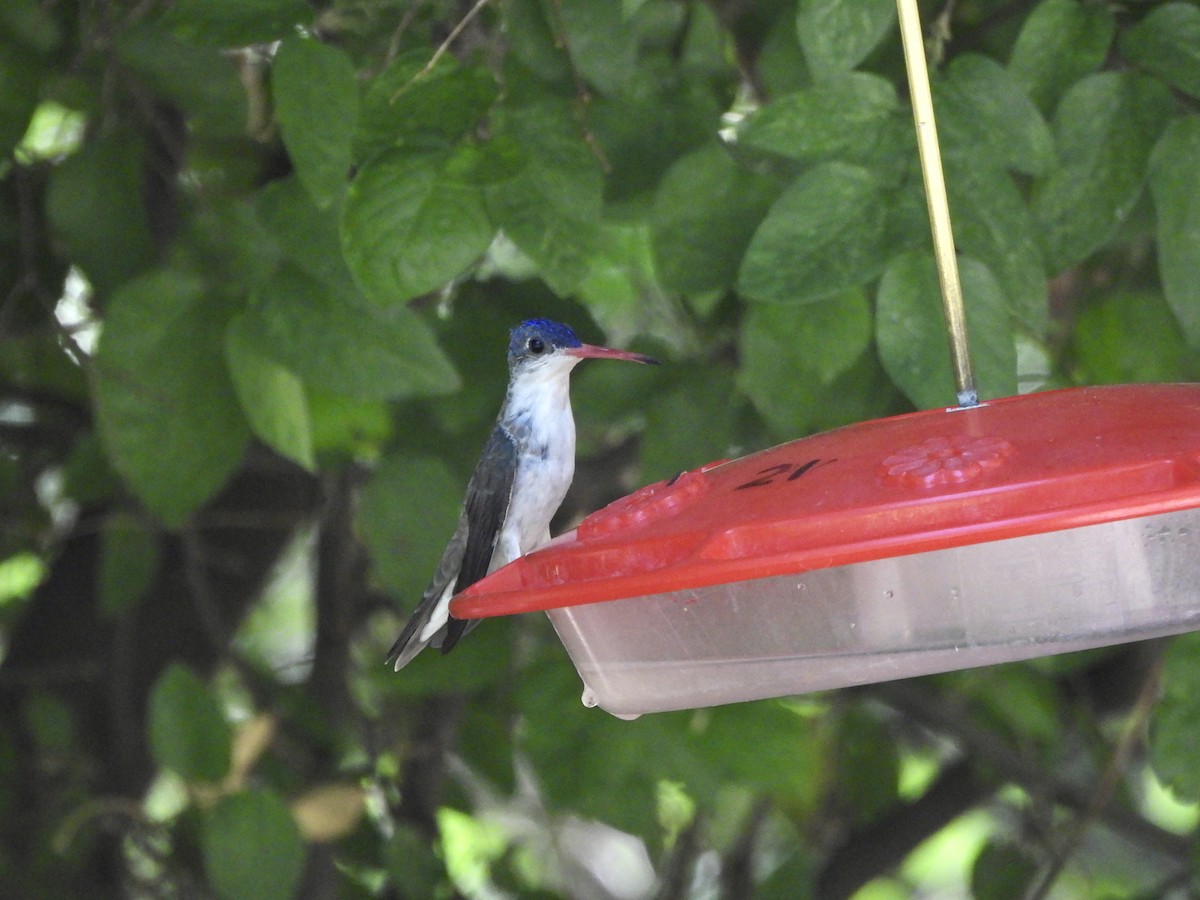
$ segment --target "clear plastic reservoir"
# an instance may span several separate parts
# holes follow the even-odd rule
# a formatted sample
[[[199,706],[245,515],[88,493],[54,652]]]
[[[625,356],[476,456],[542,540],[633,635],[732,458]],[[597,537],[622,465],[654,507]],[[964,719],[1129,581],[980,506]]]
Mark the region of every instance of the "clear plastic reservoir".
[[[821,690],[1022,659],[1181,632],[1200,627],[1200,508],[1184,511],[774,577],[547,611],[584,682],[586,701],[623,716]]]

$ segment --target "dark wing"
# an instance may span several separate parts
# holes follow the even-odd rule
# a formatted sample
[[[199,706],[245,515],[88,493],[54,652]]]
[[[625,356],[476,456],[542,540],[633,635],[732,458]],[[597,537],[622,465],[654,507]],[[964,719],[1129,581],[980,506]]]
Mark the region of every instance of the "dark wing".
[[[518,455],[515,439],[498,424],[488,441],[468,487],[463,517],[467,520],[467,542],[454,590],[457,594],[485,576],[488,572],[498,539],[509,509],[517,467]],[[451,618],[441,645],[442,653],[448,652],[474,623],[470,621]]]
[[[497,425],[489,439],[469,484],[462,514],[430,584],[388,655],[387,663],[399,671],[429,643],[447,653],[474,623],[469,621],[448,618],[445,625],[426,643],[419,639],[435,614],[446,591],[453,584],[453,594],[486,575],[510,501],[517,460],[515,443],[507,432]]]

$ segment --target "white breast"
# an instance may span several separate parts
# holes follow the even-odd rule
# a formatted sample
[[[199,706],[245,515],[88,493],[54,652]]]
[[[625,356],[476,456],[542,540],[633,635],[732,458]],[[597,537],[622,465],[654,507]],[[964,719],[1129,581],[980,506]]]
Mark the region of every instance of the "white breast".
[[[575,429],[569,395],[569,372],[580,359],[572,357],[547,358],[538,368],[528,370],[515,379],[506,404],[502,425],[510,431],[517,443],[519,455],[511,502],[490,566],[492,571],[548,541],[550,521],[558,509],[573,479],[575,456]]]

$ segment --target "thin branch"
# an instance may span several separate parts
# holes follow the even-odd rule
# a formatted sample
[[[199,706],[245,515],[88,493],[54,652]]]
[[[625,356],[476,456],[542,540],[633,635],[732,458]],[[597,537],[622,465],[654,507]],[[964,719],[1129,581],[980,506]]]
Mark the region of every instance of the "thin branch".
[[[590,126],[589,112],[592,96],[586,82],[577,66],[569,44],[562,12],[561,0],[550,0],[550,8],[553,16],[552,29],[556,46],[562,50],[566,59],[576,91],[576,117],[581,129],[583,138],[605,174],[612,173],[612,166]]]
[[[1144,678],[1136,702],[1118,742],[1114,748],[1104,772],[1094,791],[1092,801],[1077,821],[1066,839],[1041,877],[1026,894],[1027,900],[1044,900],[1071,857],[1079,848],[1088,829],[1093,825],[1112,798],[1118,784],[1128,765],[1136,744],[1142,735],[1149,717],[1155,705],[1161,681],[1163,658],[1160,645],[1159,652]]]
[[[871,694],[922,725],[953,740],[980,765],[990,767],[1002,778],[1023,787],[1028,793],[1082,813],[1090,809],[1093,802],[1093,790],[1060,777],[1011,748],[1002,738],[990,731],[971,724],[969,714],[961,705],[947,698],[932,696],[925,690],[904,681],[872,686]],[[1095,815],[1109,828],[1158,852],[1179,860],[1188,860],[1192,842],[1118,806],[1106,802]]]
[[[429,61],[416,76],[418,78],[423,76],[433,69],[444,54],[470,23],[490,0],[477,0],[474,5],[454,27],[447,37],[437,49]]]
[[[424,5],[425,0],[416,0],[409,5],[390,38],[383,64],[384,69],[399,55],[400,42],[420,10]]]

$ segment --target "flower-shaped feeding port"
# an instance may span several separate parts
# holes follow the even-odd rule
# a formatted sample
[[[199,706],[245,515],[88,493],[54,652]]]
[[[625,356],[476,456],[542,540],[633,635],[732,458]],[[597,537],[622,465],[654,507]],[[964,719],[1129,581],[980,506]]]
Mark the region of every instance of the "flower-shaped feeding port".
[[[962,433],[949,436],[935,436],[892,454],[883,460],[880,466],[881,475],[887,483],[917,487],[931,487],[937,485],[966,483],[984,472],[1000,467],[1014,452],[1013,444],[999,437],[973,437]]]

